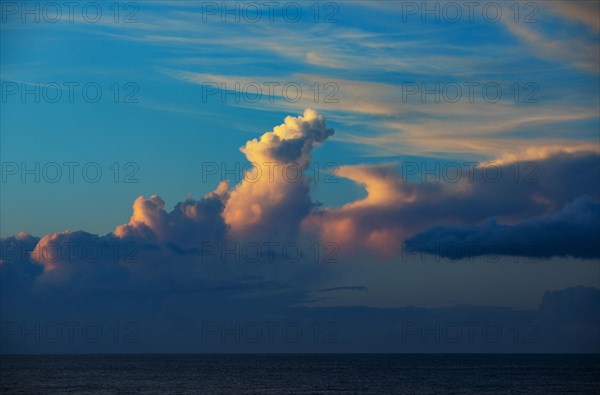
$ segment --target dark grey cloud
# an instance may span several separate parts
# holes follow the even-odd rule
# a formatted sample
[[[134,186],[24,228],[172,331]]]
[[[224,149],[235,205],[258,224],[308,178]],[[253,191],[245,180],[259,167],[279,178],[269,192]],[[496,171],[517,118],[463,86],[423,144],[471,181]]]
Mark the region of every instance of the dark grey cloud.
[[[484,255],[513,255],[549,258],[555,256],[591,259],[600,257],[600,204],[587,196],[582,196],[567,204],[563,209],[550,214],[522,221],[515,224],[501,224],[493,218],[488,219],[483,225],[462,227],[436,227],[408,239],[405,245],[407,249],[435,254],[452,259]]]
[[[40,239],[22,232],[18,235],[5,238],[0,238],[0,288],[4,290],[10,290],[13,292],[23,292],[32,286],[36,277],[43,273],[44,268],[42,264],[38,263],[31,255]]]

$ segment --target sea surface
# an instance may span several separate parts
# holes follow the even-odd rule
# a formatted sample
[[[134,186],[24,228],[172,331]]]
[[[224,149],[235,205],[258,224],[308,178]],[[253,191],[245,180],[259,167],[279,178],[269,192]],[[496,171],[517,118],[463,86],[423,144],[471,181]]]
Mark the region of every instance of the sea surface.
[[[238,354],[203,355],[64,355],[42,356],[1,356],[0,361],[0,393],[187,393],[326,394],[358,394],[469,393],[479,394],[492,393],[571,393],[594,394],[600,393],[600,355],[448,354]]]

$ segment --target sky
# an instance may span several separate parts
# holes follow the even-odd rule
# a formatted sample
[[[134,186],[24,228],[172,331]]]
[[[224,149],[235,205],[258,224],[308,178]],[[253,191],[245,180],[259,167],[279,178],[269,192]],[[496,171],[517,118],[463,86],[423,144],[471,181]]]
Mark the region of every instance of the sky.
[[[600,352],[600,102],[599,1],[467,2],[355,1],[281,2],[140,1],[130,2],[0,2],[0,154],[1,158],[0,207],[0,353],[142,352]]]

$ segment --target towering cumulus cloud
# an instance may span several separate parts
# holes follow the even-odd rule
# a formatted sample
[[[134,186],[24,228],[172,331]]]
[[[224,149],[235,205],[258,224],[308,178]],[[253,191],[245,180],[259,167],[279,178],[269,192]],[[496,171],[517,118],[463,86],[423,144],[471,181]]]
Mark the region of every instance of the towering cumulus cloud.
[[[303,116],[295,117],[287,116],[283,124],[264,134],[260,138],[249,141],[241,150],[253,166],[245,175],[244,179],[231,193],[224,211],[225,222],[231,227],[231,236],[245,238],[272,238],[276,235],[291,237],[295,235],[302,219],[310,213],[312,205],[309,193],[309,180],[305,173],[310,164],[312,148],[321,143],[334,133],[333,129],[326,128],[324,117],[313,110],[306,109]]]

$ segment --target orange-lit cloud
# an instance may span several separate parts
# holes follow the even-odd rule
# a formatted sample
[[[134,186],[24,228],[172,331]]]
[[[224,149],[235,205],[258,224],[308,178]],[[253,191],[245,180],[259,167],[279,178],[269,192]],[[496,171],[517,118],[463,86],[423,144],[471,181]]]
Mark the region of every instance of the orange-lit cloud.
[[[267,237],[271,238],[275,235],[292,236],[298,229],[299,223],[309,213],[312,206],[309,193],[309,180],[305,173],[310,163],[312,150],[317,144],[321,143],[334,133],[333,129],[326,128],[324,117],[313,110],[307,109],[301,117],[285,117],[285,122],[259,138],[249,141],[241,150],[253,166],[246,174],[243,181],[232,190],[224,211],[225,222],[230,226],[231,236],[244,238],[251,237],[255,238]]]

